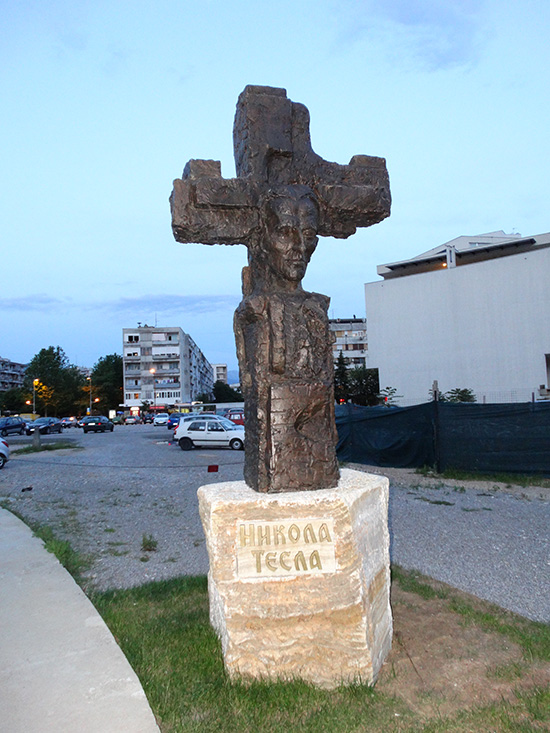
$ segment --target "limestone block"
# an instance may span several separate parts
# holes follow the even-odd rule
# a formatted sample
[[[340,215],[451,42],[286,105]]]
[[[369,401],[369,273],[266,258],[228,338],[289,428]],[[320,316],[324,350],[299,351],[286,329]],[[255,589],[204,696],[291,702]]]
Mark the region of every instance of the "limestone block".
[[[211,622],[221,641],[226,669],[231,677],[286,679],[299,678],[328,689],[353,680],[373,684],[391,646],[392,626],[389,591],[388,479],[344,468],[337,489],[269,494],[254,492],[243,482],[230,482],[203,486],[198,491],[200,515],[206,535],[210,564],[208,580]]]

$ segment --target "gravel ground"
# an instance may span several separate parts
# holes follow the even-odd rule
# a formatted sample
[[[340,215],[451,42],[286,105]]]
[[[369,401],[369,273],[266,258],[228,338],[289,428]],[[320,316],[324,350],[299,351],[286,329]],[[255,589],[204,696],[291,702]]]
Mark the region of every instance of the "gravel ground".
[[[444,480],[424,478],[409,470],[371,468],[370,471],[388,475],[391,483],[390,502],[391,560],[407,569],[415,569],[425,574],[534,620],[550,623],[550,489],[517,487],[490,482]],[[361,470],[370,470],[366,467],[352,466]]]
[[[113,433],[84,435],[80,430],[70,429],[62,436],[47,436],[44,443],[68,439],[85,448],[14,456],[0,473],[0,501],[27,519],[50,525],[58,536],[68,539],[74,548],[90,558],[91,565],[85,576],[88,586],[100,589],[131,586],[175,576],[205,574],[209,566],[195,493],[201,484],[241,480],[244,453],[221,449],[183,451],[168,442],[171,434],[165,427],[118,426]],[[425,478],[408,470],[350,466],[357,469],[387,475],[390,479],[390,520],[392,561],[438,579],[535,620],[550,622],[550,490],[532,487],[527,489],[493,483],[445,481]],[[31,438],[9,438],[12,451],[31,443]],[[145,535],[158,542],[155,551],[145,551],[142,546]],[[208,472],[208,466],[219,466],[218,472]]]

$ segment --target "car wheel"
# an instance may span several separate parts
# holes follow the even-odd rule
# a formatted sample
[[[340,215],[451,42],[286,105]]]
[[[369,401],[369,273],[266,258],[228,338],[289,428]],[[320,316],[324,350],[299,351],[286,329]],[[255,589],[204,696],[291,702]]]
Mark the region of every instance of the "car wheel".
[[[193,444],[192,440],[187,437],[186,437],[179,439],[179,445],[182,450],[187,451],[192,449],[193,448]]]
[[[21,436],[24,435],[25,431],[26,430],[22,427],[19,432],[19,433]]]
[[[50,429],[51,428],[47,427],[44,432],[45,432],[46,435],[49,435],[50,433]]]
[[[7,435],[7,431],[6,429],[2,429],[1,434],[2,437],[6,437]]]
[[[83,430],[84,434],[87,434],[88,430],[89,429],[84,428]]]
[[[231,449],[236,450],[242,450],[244,447],[243,441],[239,439],[235,438],[230,441],[230,445]]]
[[[5,456],[2,454],[0,454],[0,469],[2,469],[3,468],[6,461],[5,460]]]

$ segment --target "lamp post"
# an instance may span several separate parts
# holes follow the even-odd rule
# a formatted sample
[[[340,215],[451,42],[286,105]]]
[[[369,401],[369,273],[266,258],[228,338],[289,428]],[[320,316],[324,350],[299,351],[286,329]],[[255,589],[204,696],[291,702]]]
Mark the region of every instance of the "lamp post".
[[[33,417],[36,413],[35,405],[36,391],[36,387],[39,382],[39,381],[36,377],[33,381]]]
[[[89,407],[88,414],[91,415],[92,413],[92,379],[90,375],[86,378],[89,382]]]
[[[156,370],[155,368],[152,368],[149,370],[152,375],[153,379],[153,388],[154,406],[154,410],[156,413],[156,380],[155,376]]]

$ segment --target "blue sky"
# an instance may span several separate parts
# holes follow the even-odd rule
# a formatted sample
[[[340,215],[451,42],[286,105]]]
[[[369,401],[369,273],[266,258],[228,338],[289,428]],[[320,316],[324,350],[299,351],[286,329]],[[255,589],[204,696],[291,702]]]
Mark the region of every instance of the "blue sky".
[[[549,231],[549,95],[548,91],[550,4],[545,0],[299,0],[264,3],[241,0],[162,0],[137,2],[90,0],[0,0],[0,80],[2,89],[0,191],[2,262],[0,356],[26,363],[40,348],[60,345],[73,363],[91,367],[101,355],[121,351],[122,328],[144,323],[183,327],[211,360],[237,368],[231,316],[240,299],[240,270],[247,260],[244,246],[179,245],[172,238],[168,197],[188,158],[221,159],[223,176],[233,177],[232,125],[237,97],[247,83],[285,87],[291,100],[304,103],[310,110],[313,148],[323,158],[346,164],[355,153],[386,157],[393,198],[391,218],[346,240],[321,239],[303,284],[305,288],[331,296],[331,317],[365,316],[363,283],[377,279],[376,265],[409,257],[460,235],[502,230],[527,235]]]

